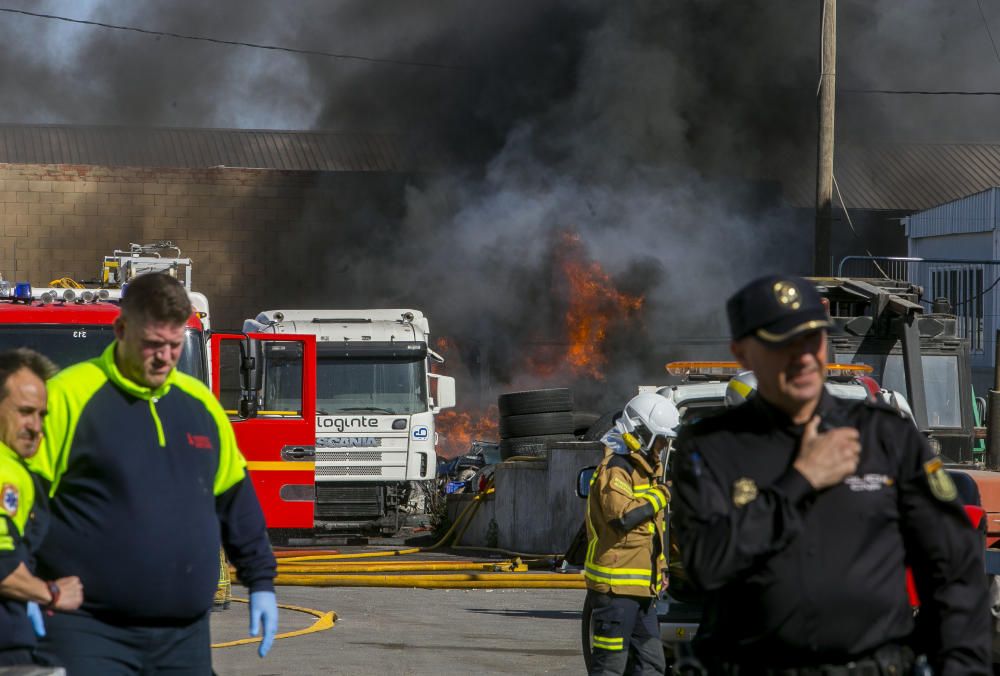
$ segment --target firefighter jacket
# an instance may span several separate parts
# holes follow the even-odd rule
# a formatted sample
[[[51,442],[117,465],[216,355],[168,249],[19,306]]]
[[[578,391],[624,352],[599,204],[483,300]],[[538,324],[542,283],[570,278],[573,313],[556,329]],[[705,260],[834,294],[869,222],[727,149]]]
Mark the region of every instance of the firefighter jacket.
[[[5,579],[23,563],[29,570],[33,569],[33,554],[48,529],[48,502],[39,478],[29,471],[21,457],[12,449],[0,442],[0,580]],[[32,649],[36,644],[36,636],[26,613],[26,602],[0,597],[0,651],[14,649]]]
[[[591,480],[586,516],[588,543],[584,573],[588,589],[598,592],[651,598],[659,593],[666,561],[663,551],[665,510],[670,496],[666,487],[658,483],[663,468],[658,462],[653,467],[640,452],[634,452],[628,455],[609,453],[598,466]]]
[[[114,361],[115,341],[99,357],[67,368],[48,381],[48,408],[43,443],[28,465],[50,483],[51,526],[37,555],[39,576],[53,578],[78,574],[87,590],[81,613],[119,624],[184,623],[203,616],[211,607],[219,576],[220,541],[249,591],[272,591],[276,565],[267,536],[264,518],[229,421],[220,404],[203,383],[174,369],[158,389],[147,388],[124,377]]]

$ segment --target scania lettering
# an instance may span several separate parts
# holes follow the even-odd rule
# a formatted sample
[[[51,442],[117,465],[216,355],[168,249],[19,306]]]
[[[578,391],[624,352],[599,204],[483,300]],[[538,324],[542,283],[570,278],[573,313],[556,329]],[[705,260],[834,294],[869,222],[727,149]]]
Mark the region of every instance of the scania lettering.
[[[251,471],[262,475],[298,467],[294,489],[284,486],[285,495],[295,495],[294,508],[280,495],[261,496],[270,529],[313,529],[343,532],[396,532],[401,524],[401,512],[408,503],[413,482],[434,479],[436,470],[434,414],[455,404],[455,380],[432,372],[432,365],[445,361],[430,348],[428,319],[419,311],[407,309],[370,309],[366,310],[270,310],[244,323],[245,335],[254,337],[247,342],[246,355],[254,369],[248,381],[257,415],[275,418],[306,410],[299,400],[302,393],[302,378],[315,378],[313,438],[311,452],[281,456],[281,462],[251,463]],[[313,337],[315,356],[304,366],[303,342],[278,340],[284,336]],[[311,489],[305,482],[310,461],[312,466]],[[303,496],[310,496],[312,510],[305,509]]]

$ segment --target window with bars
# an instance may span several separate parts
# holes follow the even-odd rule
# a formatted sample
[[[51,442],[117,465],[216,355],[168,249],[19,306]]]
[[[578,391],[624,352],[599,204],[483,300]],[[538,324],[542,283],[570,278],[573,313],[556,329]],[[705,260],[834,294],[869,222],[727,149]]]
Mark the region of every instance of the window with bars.
[[[984,269],[980,266],[939,269],[931,270],[931,299],[944,297],[949,300],[957,319],[959,335],[969,340],[971,353],[984,353]]]

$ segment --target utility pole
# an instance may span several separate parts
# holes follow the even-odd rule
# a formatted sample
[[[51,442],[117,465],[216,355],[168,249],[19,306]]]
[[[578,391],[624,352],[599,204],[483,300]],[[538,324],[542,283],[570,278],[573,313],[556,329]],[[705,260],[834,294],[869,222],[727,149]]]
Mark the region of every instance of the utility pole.
[[[836,0],[820,0],[821,11],[820,62],[820,78],[818,96],[818,146],[817,151],[816,218],[814,236],[814,275],[827,276],[831,274],[831,237],[834,145],[835,86],[836,72]]]

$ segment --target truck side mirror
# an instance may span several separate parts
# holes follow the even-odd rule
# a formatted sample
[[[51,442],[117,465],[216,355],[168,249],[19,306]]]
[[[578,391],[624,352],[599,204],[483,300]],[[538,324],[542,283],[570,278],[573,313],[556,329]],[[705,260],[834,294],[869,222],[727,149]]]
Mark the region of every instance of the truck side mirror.
[[[587,498],[589,495],[591,482],[596,471],[596,466],[591,466],[581,470],[578,475],[576,492],[579,498]]]
[[[453,377],[436,374],[429,374],[429,378],[432,385],[432,391],[431,393],[433,401],[432,411],[436,412],[443,409],[454,407],[456,403],[455,380]]]
[[[244,397],[239,400],[237,413],[240,419],[247,419],[256,417],[257,407],[257,402],[251,398]]]

